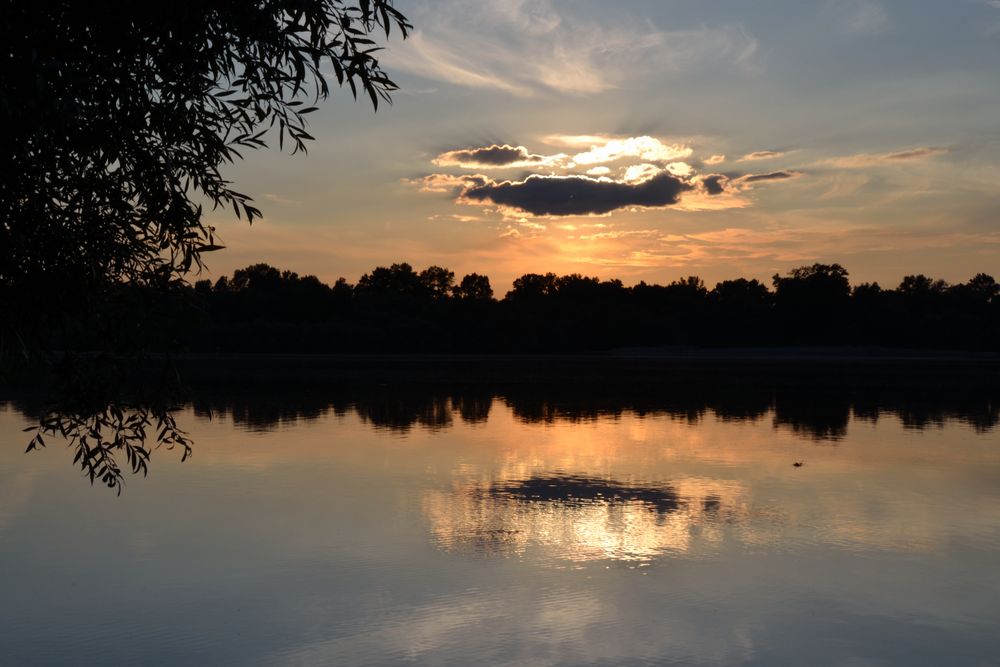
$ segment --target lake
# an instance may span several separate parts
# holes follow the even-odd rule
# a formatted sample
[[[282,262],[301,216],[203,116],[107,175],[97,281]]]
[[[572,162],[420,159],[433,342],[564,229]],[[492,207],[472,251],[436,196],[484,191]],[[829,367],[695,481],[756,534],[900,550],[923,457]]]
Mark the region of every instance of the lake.
[[[129,476],[121,497],[80,477],[62,443],[25,455],[31,401],[8,400],[0,410],[0,663],[12,665],[747,665],[994,665],[1000,662],[1000,447],[997,394],[955,383],[844,384],[742,383],[628,392],[557,388],[370,386],[363,391],[301,387],[286,377],[268,387],[212,388],[191,399],[177,416],[194,440],[194,455],[182,464],[176,451],[155,450],[147,478]]]

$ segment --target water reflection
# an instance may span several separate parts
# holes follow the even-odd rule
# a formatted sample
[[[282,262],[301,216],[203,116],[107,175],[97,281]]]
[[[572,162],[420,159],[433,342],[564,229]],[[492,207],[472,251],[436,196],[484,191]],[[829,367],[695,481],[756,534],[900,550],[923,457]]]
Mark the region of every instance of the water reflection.
[[[432,432],[451,429],[456,423],[485,426],[495,405],[504,405],[520,421],[531,424],[581,423],[607,419],[661,417],[693,425],[706,419],[753,424],[769,420],[773,428],[820,443],[836,444],[847,436],[850,421],[876,423],[886,416],[898,418],[906,428],[920,430],[953,422],[965,424],[980,433],[992,431],[1000,420],[1000,384],[993,375],[920,368],[883,374],[866,367],[816,371],[797,367],[726,373],[708,366],[697,372],[675,368],[661,378],[617,372],[603,378],[572,381],[558,374],[543,376],[541,381],[503,385],[484,380],[415,385],[391,374],[381,383],[372,378],[332,385],[315,377],[254,376],[251,382],[221,381],[218,375],[193,383],[189,404],[198,418],[229,417],[237,426],[261,433],[300,422],[311,423],[332,414],[341,418],[351,413],[376,430],[386,430],[404,436],[416,427]],[[146,473],[153,443],[145,442],[144,427],[124,441],[118,435],[129,432],[124,416],[135,414],[139,426],[152,423],[141,411],[121,411],[113,403],[80,413],[55,411],[41,403],[20,399],[13,401],[15,408],[40,424],[49,436],[62,433],[81,454],[75,457],[93,481],[98,476],[119,493],[124,482],[123,470]],[[184,445],[184,458],[198,444],[189,442],[169,410],[156,411],[158,440]],[[89,426],[106,420],[109,437],[87,447],[89,434],[101,435],[103,431]],[[81,438],[65,424],[80,424]],[[41,443],[31,440],[29,451]]]
[[[198,395],[191,402],[196,415],[207,418],[214,414],[230,416],[235,423],[254,430],[266,430],[298,421],[311,422],[332,413],[340,417],[352,412],[374,428],[404,434],[417,427],[434,431],[450,429],[456,421],[474,425],[486,423],[495,404],[502,404],[524,423],[586,422],[632,415],[642,418],[663,416],[694,425],[708,418],[722,421],[756,423],[769,419],[775,429],[787,430],[815,441],[838,441],[846,436],[851,419],[874,423],[885,417],[897,417],[905,427],[919,430],[952,422],[968,425],[977,432],[989,432],[1000,423],[1000,391],[991,388],[950,386],[946,383],[938,387],[843,387],[837,390],[756,385],[715,388],[663,386],[647,394],[633,390],[594,392],[556,386],[542,390],[522,387],[451,388],[433,387],[415,388],[392,386],[340,390],[292,387],[278,395],[237,393]]]
[[[283,383],[270,390],[199,394],[176,416],[195,440],[193,460],[157,456],[150,476],[120,499],[80,484],[62,451],[23,456],[23,415],[0,408],[0,440],[17,445],[0,451],[0,649],[4,664],[77,664],[97,646],[114,646],[116,664],[308,664],[380,665],[837,664],[977,665],[999,652],[1000,455],[990,393],[945,389],[794,392],[778,384],[742,393],[712,387],[632,391],[549,387],[316,388]]]
[[[446,551],[469,551],[491,556],[522,556],[535,548],[547,559],[581,562],[605,560],[643,563],[662,556],[710,549],[722,542],[724,525],[747,522],[750,513],[739,484],[688,478],[673,484],[629,483],[580,475],[545,474],[519,479],[507,479],[460,485],[446,491],[427,492],[423,506],[436,544]]]

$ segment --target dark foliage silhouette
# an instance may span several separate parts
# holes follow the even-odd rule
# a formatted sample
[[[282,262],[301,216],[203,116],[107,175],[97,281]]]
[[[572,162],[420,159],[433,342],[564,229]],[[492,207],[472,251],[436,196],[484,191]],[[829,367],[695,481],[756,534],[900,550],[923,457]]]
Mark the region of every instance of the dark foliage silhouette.
[[[177,424],[174,414],[179,404],[179,386],[167,367],[155,373],[151,368],[126,373],[121,365],[97,358],[63,361],[64,368],[57,372],[58,383],[37,415],[37,424],[25,430],[33,434],[26,450],[30,452],[46,446],[46,438],[62,438],[74,453],[73,462],[92,483],[99,482],[121,494],[125,481],[125,472],[147,474],[152,451],[157,448],[180,449],[182,462],[191,454],[191,440]],[[123,454],[126,462],[118,461]]]
[[[988,274],[978,274],[964,284],[950,285],[921,276],[906,276],[897,289],[884,289],[877,284],[849,285],[847,271],[839,265],[811,265],[774,277],[774,291],[758,281],[741,278],[719,282],[711,290],[697,276],[688,276],[664,285],[642,283],[629,287],[619,281],[579,275],[524,274],[501,299],[494,298],[488,277],[473,273],[456,282],[453,271],[435,265],[418,271],[406,262],[373,269],[353,285],[341,277],[331,288],[316,278],[257,264],[211,284],[205,281],[185,290],[176,303],[172,343],[190,351],[313,353],[366,352],[521,352],[576,353],[632,347],[678,346],[709,347],[816,346],[982,350],[997,350],[1000,343],[1000,288]]]
[[[29,450],[43,445],[46,434],[68,438],[85,473],[120,490],[123,477],[113,453],[123,451],[133,472],[146,472],[148,429],[156,427],[157,443],[190,448],[160,396],[128,395],[125,385],[95,393],[89,385],[136,363],[149,348],[169,349],[179,342],[178,312],[197,320],[202,298],[215,292],[209,284],[188,287],[183,278],[193,268],[202,268],[202,255],[220,248],[215,229],[203,222],[203,206],[228,207],[251,223],[261,212],[222,175],[224,167],[270,141],[299,153],[311,139],[305,119],[331,91],[331,80],[378,106],[397,87],[380,66],[375,39],[398,31],[405,38],[411,26],[390,0],[271,0],[255,3],[181,1],[169,3],[6,2],[0,8],[0,123],[0,314],[0,374],[12,373],[10,356],[32,368],[61,369],[60,389],[41,418]],[[329,313],[306,313],[331,290],[317,281],[281,275],[260,264],[234,276],[235,289],[253,292],[278,318],[321,322]],[[294,284],[300,294],[290,303],[272,298]],[[88,384],[73,381],[84,372],[96,374]],[[92,356],[74,357],[71,351],[87,351]]]
[[[3,339],[27,347],[36,330],[110,304],[108,293],[124,282],[149,288],[175,283],[208,252],[219,248],[214,229],[203,221],[202,204],[225,206],[251,221],[261,214],[220,172],[246,150],[264,148],[269,137],[297,153],[311,140],[304,119],[329,92],[331,79],[379,105],[396,87],[380,67],[372,38],[398,30],[405,36],[410,26],[389,0],[272,0],[260,3],[126,3],[6,2],[0,10],[0,104],[2,168],[0,175],[0,308],[4,313]],[[111,310],[103,320],[128,319],[128,313]]]

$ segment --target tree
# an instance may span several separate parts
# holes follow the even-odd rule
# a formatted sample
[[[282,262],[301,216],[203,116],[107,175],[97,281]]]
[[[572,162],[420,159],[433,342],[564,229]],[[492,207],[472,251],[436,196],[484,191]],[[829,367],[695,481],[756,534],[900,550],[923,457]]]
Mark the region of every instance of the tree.
[[[780,307],[811,310],[841,306],[847,301],[851,292],[847,270],[838,264],[827,265],[817,264],[795,268],[785,278],[775,274],[773,278],[777,303]]]
[[[967,286],[970,292],[983,302],[993,302],[1000,294],[1000,286],[992,276],[984,273],[979,273],[968,281]]]
[[[543,298],[554,295],[558,288],[558,279],[556,274],[550,272],[543,275],[531,273],[522,275],[513,282],[513,289],[505,294],[505,300],[516,303],[533,304],[540,303]]]
[[[438,266],[430,266],[419,274],[420,281],[427,293],[435,300],[440,300],[448,298],[451,294],[454,284],[454,272]]]
[[[899,293],[907,297],[924,298],[934,295],[940,295],[945,293],[948,287],[947,283],[940,279],[934,280],[922,274],[905,276],[897,289]]]
[[[148,3],[115,1],[93,3],[63,2],[6,2],[0,5],[0,270],[0,365],[9,339],[24,352],[60,323],[120,354],[122,341],[132,328],[157,329],[137,310],[133,287],[179,288],[188,270],[202,266],[202,254],[219,249],[213,228],[203,221],[203,205],[230,207],[251,222],[261,213],[221,172],[247,150],[264,148],[269,138],[297,153],[311,140],[305,118],[330,92],[329,79],[369,98],[376,109],[396,87],[377,62],[376,33],[407,32],[411,26],[390,0],[282,0]],[[123,381],[95,382],[102,373],[116,374],[125,365],[97,363],[65,370],[53,407],[42,419],[28,449],[44,445],[43,435],[62,434],[78,446],[77,460],[91,478],[121,489],[122,473],[112,454],[123,449],[133,472],[146,471],[146,427],[155,427],[157,444],[188,446],[183,434],[174,427],[169,397],[128,392]],[[83,374],[86,382],[70,381]]]
[[[424,287],[421,281],[420,275],[415,272],[410,264],[404,263],[393,264],[389,267],[377,267],[369,274],[364,274],[360,279],[356,287],[356,291],[363,296],[373,296],[380,299],[391,298],[399,299],[416,297],[424,293]]]
[[[769,303],[770,294],[766,286],[755,279],[748,280],[744,278],[739,278],[734,280],[727,280],[717,283],[711,294],[716,303],[731,311],[741,311],[762,308]]]
[[[847,270],[839,264],[816,264],[792,269],[786,277],[774,274],[775,301],[782,332],[781,342],[835,343],[843,340],[843,331],[848,325],[845,316],[850,304],[851,289]]]
[[[375,109],[397,87],[379,66],[374,36],[399,30],[404,38],[411,26],[390,0],[268,0],[253,3],[181,1],[168,3],[7,2],[0,10],[0,109],[2,165],[0,176],[0,305],[8,322],[58,313],[102,297],[105,291],[123,282],[162,286],[177,281],[192,267],[201,267],[203,253],[219,249],[213,229],[203,221],[203,204],[232,207],[236,215],[251,221],[261,214],[220,172],[248,149],[264,148],[269,138],[297,153],[307,147],[306,115],[330,93],[329,79],[369,98]]]
[[[488,276],[472,273],[464,276],[459,285],[453,288],[453,294],[456,298],[464,301],[481,302],[487,302],[493,299],[493,291]]]

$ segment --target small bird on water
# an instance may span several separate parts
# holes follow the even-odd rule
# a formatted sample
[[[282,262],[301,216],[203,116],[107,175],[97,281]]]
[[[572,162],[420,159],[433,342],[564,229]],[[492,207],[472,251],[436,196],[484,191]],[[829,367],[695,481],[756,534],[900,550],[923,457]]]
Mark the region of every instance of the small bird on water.
[[[803,462],[799,461],[797,461],[793,463],[793,466],[798,468],[803,466]]]

